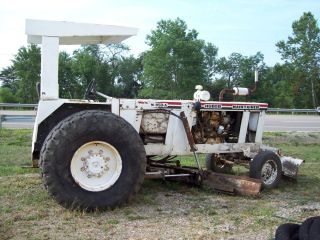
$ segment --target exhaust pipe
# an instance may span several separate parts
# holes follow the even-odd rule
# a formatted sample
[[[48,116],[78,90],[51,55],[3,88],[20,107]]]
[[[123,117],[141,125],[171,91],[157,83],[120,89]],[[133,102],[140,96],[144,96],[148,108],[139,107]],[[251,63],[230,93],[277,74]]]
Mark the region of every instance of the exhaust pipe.
[[[258,76],[259,78],[258,74],[259,75],[257,68],[255,71],[255,81],[254,86],[250,89],[250,93],[254,92],[254,90],[255,92],[258,86],[258,79],[259,81]]]
[[[258,86],[258,71],[256,68],[255,73],[255,75],[254,80],[255,78],[255,83],[252,88],[248,89],[250,88],[235,87],[232,89],[225,89],[221,90],[220,94],[219,95],[219,101],[223,101],[224,94],[229,93],[234,95],[232,96],[247,96],[251,94],[252,92],[256,91],[256,90]]]

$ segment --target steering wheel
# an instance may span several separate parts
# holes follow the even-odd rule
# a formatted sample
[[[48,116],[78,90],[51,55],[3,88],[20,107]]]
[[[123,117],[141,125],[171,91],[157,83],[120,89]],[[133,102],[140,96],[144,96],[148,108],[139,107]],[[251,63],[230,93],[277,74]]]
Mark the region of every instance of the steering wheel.
[[[91,100],[95,100],[96,98],[96,94],[95,96],[96,90],[96,83],[94,79],[92,80],[91,80],[87,87],[84,95],[84,99]]]

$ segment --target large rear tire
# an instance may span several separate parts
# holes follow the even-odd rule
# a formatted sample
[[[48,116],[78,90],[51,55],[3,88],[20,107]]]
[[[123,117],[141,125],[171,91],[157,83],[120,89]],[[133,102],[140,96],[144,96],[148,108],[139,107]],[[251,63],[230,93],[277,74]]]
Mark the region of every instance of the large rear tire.
[[[98,209],[113,208],[121,205],[128,201],[139,189],[144,178],[146,163],[146,155],[144,147],[139,135],[131,125],[123,119],[109,112],[97,110],[89,110],[76,113],[61,121],[49,134],[41,150],[40,159],[44,183],[50,193],[54,198],[58,202],[66,208],[91,210]]]

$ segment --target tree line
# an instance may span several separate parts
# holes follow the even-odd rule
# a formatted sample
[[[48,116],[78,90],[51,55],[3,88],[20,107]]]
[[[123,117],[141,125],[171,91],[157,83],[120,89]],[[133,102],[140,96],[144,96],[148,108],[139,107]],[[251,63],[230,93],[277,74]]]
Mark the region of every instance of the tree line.
[[[82,46],[70,54],[62,50],[59,55],[59,89],[61,98],[83,98],[84,91],[91,80],[95,78],[98,90],[110,96],[129,98],[191,99],[195,85],[201,84],[210,92],[213,100],[217,100],[220,90],[236,86],[249,87],[253,84],[254,70],[258,69],[260,73],[260,80],[258,89],[250,97],[252,101],[268,102],[271,107],[296,108],[314,108],[319,105],[320,87],[320,31],[316,20],[312,13],[306,12],[292,24],[292,33],[287,40],[282,40],[276,43],[277,50],[283,61],[272,66],[267,66],[264,61],[264,56],[260,51],[251,56],[246,56],[239,53],[233,53],[228,57],[218,57],[218,47],[211,43],[198,38],[198,32],[193,29],[188,29],[186,22],[181,19],[159,21],[156,28],[146,38],[146,43],[150,48],[136,57],[130,54],[130,49],[125,44],[93,45]],[[3,83],[0,89],[0,102],[36,103],[38,98],[35,88],[36,83],[40,81],[41,50],[39,46],[31,44],[20,48],[12,61],[11,65],[0,72]]]

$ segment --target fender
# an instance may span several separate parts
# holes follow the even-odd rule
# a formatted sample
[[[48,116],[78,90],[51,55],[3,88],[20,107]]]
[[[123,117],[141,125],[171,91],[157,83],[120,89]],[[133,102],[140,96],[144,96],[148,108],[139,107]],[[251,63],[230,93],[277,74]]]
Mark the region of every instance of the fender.
[[[77,112],[85,110],[100,110],[111,111],[111,105],[104,103],[91,102],[84,100],[76,100],[71,101],[66,99],[57,99],[59,100],[41,101],[40,99],[37,111],[33,133],[32,144],[32,156],[33,166],[37,168],[37,162],[39,158],[40,151],[42,147],[44,141],[54,126],[67,117]]]

